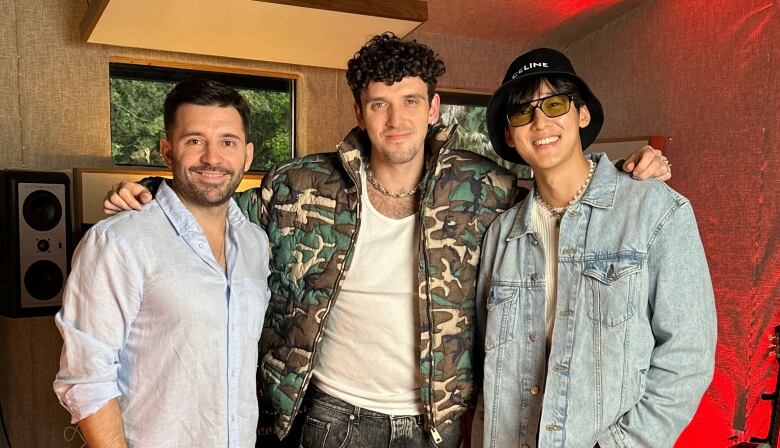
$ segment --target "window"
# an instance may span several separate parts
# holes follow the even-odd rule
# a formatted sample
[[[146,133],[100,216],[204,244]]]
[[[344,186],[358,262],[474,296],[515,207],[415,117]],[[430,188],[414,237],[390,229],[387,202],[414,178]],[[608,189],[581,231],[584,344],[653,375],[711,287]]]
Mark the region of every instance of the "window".
[[[290,158],[293,154],[294,128],[293,124],[294,80],[269,77],[129,64],[112,62],[109,68],[110,82],[111,136],[111,152],[114,162],[119,165],[165,166],[159,150],[159,141],[164,137],[163,104],[166,95],[177,81],[192,77],[204,77],[221,82],[238,90],[251,106],[251,128],[249,140],[254,143],[254,159],[250,170],[268,170],[274,163]]]
[[[458,124],[455,138],[454,147],[466,149],[489,158],[498,164],[513,171],[521,178],[531,178],[531,171],[529,167],[508,162],[498,156],[492,148],[486,126],[486,108],[491,95],[445,92],[439,92],[441,99],[441,121],[446,125],[454,123]]]

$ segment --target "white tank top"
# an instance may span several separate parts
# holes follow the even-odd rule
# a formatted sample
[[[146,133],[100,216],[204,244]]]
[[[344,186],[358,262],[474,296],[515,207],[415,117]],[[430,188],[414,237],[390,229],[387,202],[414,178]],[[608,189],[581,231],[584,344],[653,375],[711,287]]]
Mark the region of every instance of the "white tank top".
[[[324,392],[355,406],[391,415],[417,415],[423,412],[420,399],[419,335],[420,327],[416,272],[419,238],[416,214],[402,219],[388,218],[373,208],[364,187],[362,194],[361,222],[352,263],[328,317],[313,374],[313,383]],[[361,170],[362,185],[366,185],[365,172]]]

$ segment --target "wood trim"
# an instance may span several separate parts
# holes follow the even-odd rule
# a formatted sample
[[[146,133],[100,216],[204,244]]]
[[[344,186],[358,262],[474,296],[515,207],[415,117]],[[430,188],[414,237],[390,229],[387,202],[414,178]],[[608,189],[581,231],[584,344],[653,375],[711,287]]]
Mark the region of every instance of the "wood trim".
[[[658,150],[663,151],[665,147],[666,141],[671,141],[671,137],[667,137],[663,136],[654,135],[652,136],[621,137],[619,138],[600,138],[595,140],[594,143],[617,143],[624,142],[643,141],[647,141],[647,144]]]
[[[428,2],[424,0],[254,0],[270,3],[340,12],[346,13],[420,22],[428,20]]]
[[[117,182],[124,180],[136,181],[144,177],[155,176],[169,178],[173,177],[170,170],[165,169],[141,167],[119,167],[115,168],[73,168],[73,206],[75,214],[73,221],[76,236],[80,236],[83,232],[85,224],[91,225],[105,217],[102,213],[102,206],[105,193],[111,189]],[[249,188],[258,188],[263,177],[262,173],[245,173],[237,191],[243,191]],[[89,178],[87,184],[89,188],[85,188],[84,178]],[[86,201],[88,206],[83,205]]]
[[[80,24],[80,30],[81,38],[84,42],[88,42],[89,39],[103,13],[108,5],[110,0],[91,0],[87,2],[88,6],[84,16]]]
[[[98,168],[73,168],[74,178],[78,178],[80,183],[81,173],[100,173],[117,174],[140,175],[151,176],[172,177],[172,173],[170,169],[165,168],[128,166],[129,167],[117,166],[118,167]],[[260,180],[263,178],[263,174],[256,172],[246,172],[243,176],[244,179]]]
[[[451,93],[460,94],[464,94],[483,95],[492,96],[495,90],[483,89],[468,88],[452,87],[437,87],[437,92]]]
[[[299,80],[302,76],[296,73],[267,71],[240,67],[211,65],[159,59],[151,59],[128,56],[116,55],[109,56],[109,62],[161,67],[180,69],[194,70],[244,75],[273,77],[286,79]]]

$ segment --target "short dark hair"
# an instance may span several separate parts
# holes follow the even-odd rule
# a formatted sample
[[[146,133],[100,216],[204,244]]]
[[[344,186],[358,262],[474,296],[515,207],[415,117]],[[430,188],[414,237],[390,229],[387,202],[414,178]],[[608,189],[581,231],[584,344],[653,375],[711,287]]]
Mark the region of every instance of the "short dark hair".
[[[251,119],[250,107],[244,98],[234,89],[216,81],[199,78],[192,78],[180,82],[167,94],[164,104],[164,125],[167,136],[170,137],[175,124],[177,110],[184,104],[191,104],[203,106],[234,107],[240,115],[244,129],[246,138],[250,136]]]
[[[404,77],[419,77],[427,84],[429,101],[433,99],[436,88],[437,79],[445,73],[445,64],[433,50],[427,46],[414,40],[406,42],[390,32],[373,36],[349,61],[346,75],[348,83],[357,104],[361,105],[360,96],[361,92],[366,91],[370,82],[383,82],[390,84],[401,81]]]
[[[545,82],[550,86],[553,94],[568,93],[575,97],[574,104],[577,110],[578,110],[585,104],[581,97],[577,83],[564,75],[539,75],[528,78],[512,89],[507,96],[507,103],[504,110],[508,114],[515,108],[523,104],[533,101],[534,97],[539,89],[543,86]]]

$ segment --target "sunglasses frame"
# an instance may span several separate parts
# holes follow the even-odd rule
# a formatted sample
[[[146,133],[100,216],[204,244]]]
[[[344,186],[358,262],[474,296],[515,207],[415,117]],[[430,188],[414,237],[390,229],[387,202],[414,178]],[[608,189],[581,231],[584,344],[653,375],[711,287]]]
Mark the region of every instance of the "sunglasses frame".
[[[535,109],[539,109],[547,118],[554,118],[565,115],[567,113],[571,110],[571,105],[578,99],[572,92],[566,92],[564,93],[556,93],[518,105],[518,107],[528,104],[531,108],[531,118],[527,123],[515,126],[511,123],[511,114],[506,114],[506,119],[509,126],[515,128],[525,126],[533,122]],[[558,115],[551,116],[546,113],[542,107],[542,103],[546,100],[558,96],[563,96],[569,98],[569,103],[566,111]]]

